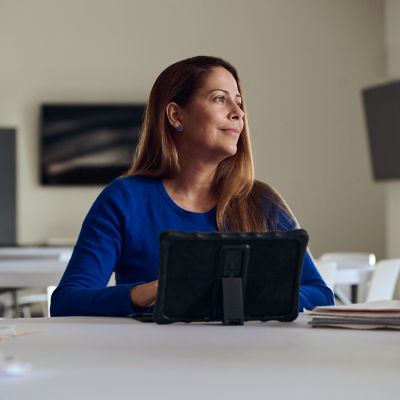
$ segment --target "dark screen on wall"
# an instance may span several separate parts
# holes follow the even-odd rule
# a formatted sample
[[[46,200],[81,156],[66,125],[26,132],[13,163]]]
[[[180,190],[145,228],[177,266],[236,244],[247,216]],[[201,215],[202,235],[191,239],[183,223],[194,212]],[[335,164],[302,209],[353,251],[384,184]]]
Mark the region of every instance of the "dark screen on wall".
[[[41,183],[45,185],[105,185],[127,171],[133,159],[138,142],[145,109],[145,105],[74,105],[46,104],[41,106]]]
[[[374,180],[396,179],[400,179],[400,82],[393,82],[384,85],[366,89],[363,92],[364,108],[373,170]]]

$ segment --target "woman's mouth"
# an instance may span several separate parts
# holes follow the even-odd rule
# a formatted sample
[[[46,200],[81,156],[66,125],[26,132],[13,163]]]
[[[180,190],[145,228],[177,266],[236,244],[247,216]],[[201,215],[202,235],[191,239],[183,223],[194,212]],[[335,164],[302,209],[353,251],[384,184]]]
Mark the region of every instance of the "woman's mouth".
[[[239,129],[231,128],[227,128],[229,129],[220,129],[224,132],[233,136],[239,136],[240,132]]]

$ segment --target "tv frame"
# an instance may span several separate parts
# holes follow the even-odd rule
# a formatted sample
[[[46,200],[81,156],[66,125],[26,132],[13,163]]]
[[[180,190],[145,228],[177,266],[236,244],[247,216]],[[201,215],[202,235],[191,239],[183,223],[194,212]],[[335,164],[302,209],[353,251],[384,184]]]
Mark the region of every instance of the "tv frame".
[[[400,103],[400,81],[393,81],[384,84],[362,89],[362,98],[368,138],[369,150],[373,176],[375,181],[379,181],[396,179],[400,179],[400,115],[399,111]]]
[[[141,130],[146,108],[146,103],[123,103],[101,102],[92,102],[88,103],[80,102],[45,102],[40,105],[39,134],[39,176],[40,184],[44,186],[104,186],[128,170],[132,162],[140,136]],[[97,114],[102,109],[109,111],[124,111],[124,109],[131,109],[137,115],[132,117],[133,122],[132,127],[137,130],[136,142],[130,152],[129,162],[121,166],[111,167],[106,162],[104,166],[95,167],[85,166],[78,167],[72,172],[72,176],[59,179],[53,179],[44,171],[47,167],[45,151],[45,131],[46,127],[45,112],[64,109],[64,113],[67,113],[69,108],[74,113],[81,111],[97,110]],[[114,121],[110,119],[96,122],[90,122],[93,124],[87,126],[86,134],[89,136],[95,134],[96,124],[98,124],[97,129],[101,129],[101,123],[105,123],[106,127],[120,125],[127,129],[126,124],[128,120]],[[78,125],[74,128],[76,136],[79,129],[85,132],[85,127],[79,127]],[[118,132],[121,139],[121,127]],[[127,138],[128,142],[132,141],[132,138]],[[102,150],[107,149],[106,144]]]

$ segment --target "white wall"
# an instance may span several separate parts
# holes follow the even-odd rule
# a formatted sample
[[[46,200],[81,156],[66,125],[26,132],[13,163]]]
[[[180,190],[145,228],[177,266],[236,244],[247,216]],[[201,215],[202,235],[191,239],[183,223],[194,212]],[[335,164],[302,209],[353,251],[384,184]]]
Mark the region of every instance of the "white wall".
[[[54,237],[74,237],[78,234],[82,220],[101,188],[59,188],[41,187],[38,182],[38,106],[44,102],[126,102],[145,101],[154,80],[164,67],[179,59],[200,54],[218,55],[231,61],[239,70],[246,90],[257,177],[271,183],[284,195],[301,223],[311,234],[310,246],[316,256],[325,251],[339,250],[374,251],[381,258],[385,253],[384,188],[372,182],[359,90],[384,76],[383,2],[375,0],[304,0],[300,1],[276,0],[205,0],[201,1],[167,0],[128,1],[72,0],[4,1],[0,1],[0,125],[18,126],[18,239],[21,244],[37,244]]]
[[[387,78],[400,80],[400,2],[397,0],[386,0],[385,9],[385,38],[387,54]],[[387,211],[386,218],[386,230],[387,242],[386,251],[387,257],[392,258],[400,257],[400,182],[394,180],[385,184],[386,194],[386,207]]]

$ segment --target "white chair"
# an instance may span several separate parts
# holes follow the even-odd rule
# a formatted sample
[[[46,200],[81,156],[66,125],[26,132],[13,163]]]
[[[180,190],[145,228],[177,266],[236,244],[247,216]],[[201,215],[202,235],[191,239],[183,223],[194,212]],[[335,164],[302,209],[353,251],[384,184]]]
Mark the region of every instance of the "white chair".
[[[32,317],[31,311],[32,307],[40,308],[42,316],[50,316],[49,311],[51,294],[55,287],[51,287],[42,290],[36,289],[32,290],[16,288],[5,289],[0,291],[9,291],[12,296],[12,303],[5,306],[5,313],[12,317]],[[14,247],[1,248],[0,255],[0,260],[58,260],[64,262],[68,262],[72,255],[73,249],[70,247],[30,247],[26,248]]]
[[[387,260],[383,260],[377,263],[374,270],[367,297],[367,302],[373,301],[384,300],[390,300],[395,299],[396,295],[396,289],[399,288],[400,281],[400,259],[389,259]]]
[[[318,262],[336,262],[338,272],[336,275],[338,279],[335,286],[335,294],[343,304],[351,304],[352,302],[365,301],[368,281],[372,273],[372,266],[375,266],[376,258],[373,253],[353,252],[331,252],[329,253],[325,253],[319,258]],[[351,287],[351,294],[350,296],[349,289]],[[351,295],[351,301],[349,298]]]
[[[353,252],[331,252],[322,254],[319,260],[326,262],[336,262],[339,266],[342,264],[354,266],[365,265],[375,265],[376,261],[376,257],[373,253]]]
[[[320,274],[329,288],[333,291],[334,289],[336,279],[335,276],[337,268],[337,263],[333,262],[329,262],[321,261],[317,260],[315,263],[318,270]]]

